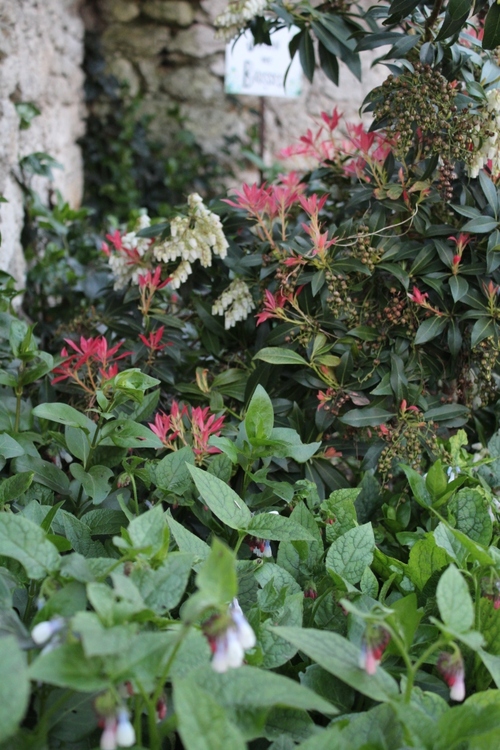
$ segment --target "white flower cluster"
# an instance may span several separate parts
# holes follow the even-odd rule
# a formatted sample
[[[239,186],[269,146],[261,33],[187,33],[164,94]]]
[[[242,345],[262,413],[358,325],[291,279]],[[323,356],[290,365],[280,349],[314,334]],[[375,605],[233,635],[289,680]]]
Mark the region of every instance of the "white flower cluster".
[[[188,215],[175,217],[172,221],[170,227],[171,237],[154,248],[153,252],[156,259],[161,262],[171,262],[180,258],[181,262],[171,275],[172,279],[170,283],[172,288],[177,289],[187,278],[192,272],[191,263],[198,259],[203,267],[211,267],[213,255],[223,258],[227,255],[228,243],[224,235],[220,218],[205,207],[201,197],[195,193],[188,196]]]
[[[253,648],[256,643],[256,637],[252,628],[246,619],[236,598],[232,602],[229,608],[229,612],[232,623],[227,629],[216,637],[214,643],[214,653],[211,664],[212,668],[219,673],[223,673],[232,668],[239,668],[243,663],[245,651]]]
[[[475,139],[475,150],[472,161],[467,168],[470,177],[475,178],[479,175],[479,172],[490,159],[492,163],[492,174],[497,175],[500,171],[500,140],[499,136],[500,124],[500,89],[491,89],[487,94],[487,104],[481,114],[485,121],[486,129],[492,134],[480,139],[479,137]],[[476,126],[478,131],[480,126]]]
[[[246,283],[240,279],[235,279],[214,303],[212,309],[212,315],[225,315],[225,329],[227,330],[234,326],[238,321],[246,320],[251,310],[256,308],[248,287]]]
[[[245,27],[246,23],[255,17],[262,15],[269,5],[269,0],[230,0],[228,8],[216,17],[214,23],[218,30],[216,36],[225,39],[229,41],[239,34],[240,30]]]
[[[121,241],[123,250],[116,252],[112,252],[109,257],[108,262],[112,270],[115,277],[114,289],[119,290],[125,288],[129,283],[138,284],[139,279],[139,275],[144,274],[145,269],[133,261],[135,255],[138,261],[144,256],[150,245],[150,240],[147,238],[138,237],[137,232],[150,226],[150,218],[146,213],[139,217],[134,230],[122,236]]]

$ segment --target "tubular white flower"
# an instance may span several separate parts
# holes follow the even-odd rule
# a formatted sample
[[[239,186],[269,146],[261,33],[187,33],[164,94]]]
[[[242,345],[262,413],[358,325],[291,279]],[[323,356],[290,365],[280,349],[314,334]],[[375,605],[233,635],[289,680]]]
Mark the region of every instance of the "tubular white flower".
[[[256,637],[254,632],[243,613],[238,601],[235,597],[230,607],[232,620],[235,624],[240,644],[245,651],[253,648],[256,644]]]
[[[463,673],[458,675],[450,689],[450,698],[455,701],[461,702],[465,699],[466,691],[465,686],[464,677]]]
[[[225,673],[230,667],[228,658],[226,633],[225,633],[215,639],[215,649],[211,663],[212,669],[218,673]]]
[[[64,627],[65,622],[63,618],[56,617],[50,620],[38,623],[31,631],[31,636],[34,642],[38,645],[44,645],[57,633]]]
[[[117,718],[116,741],[119,747],[130,747],[134,745],[136,740],[135,732],[134,728],[129,719],[128,712],[124,709],[120,709],[117,714]]]
[[[228,667],[233,668],[238,668],[243,664],[244,656],[244,649],[240,641],[238,631],[234,628],[230,627],[226,634],[227,649],[226,650]]]

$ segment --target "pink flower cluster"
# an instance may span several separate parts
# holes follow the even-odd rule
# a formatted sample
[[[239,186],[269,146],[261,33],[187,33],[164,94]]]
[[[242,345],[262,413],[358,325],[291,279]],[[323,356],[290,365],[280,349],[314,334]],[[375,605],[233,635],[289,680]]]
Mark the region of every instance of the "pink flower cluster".
[[[61,351],[61,355],[64,359],[52,372],[57,376],[52,380],[52,384],[69,379],[81,387],[88,393],[94,394],[100,382],[113,378],[118,372],[118,361],[130,355],[131,351],[123,352],[116,356],[124,341],[110,347],[104,336],[87,338],[81,336],[79,345],[70,339],[64,339],[72,352],[70,353],[65,346]]]
[[[166,447],[172,450],[176,450],[183,445],[191,445],[196,456],[201,460],[210,454],[219,453],[219,449],[210,445],[208,441],[212,435],[219,436],[225,420],[225,415],[218,417],[210,412],[209,408],[181,406],[174,399],[169,414],[162,412],[157,413],[153,423],[149,423],[150,428],[159,438]]]
[[[245,210],[253,217],[259,219],[267,218],[271,221],[279,217],[284,217],[292,206],[297,203],[306,186],[301,182],[297,172],[290,172],[289,174],[280,176],[281,184],[264,185],[259,186],[255,183],[251,186],[244,184],[241,191],[234,191],[233,200],[223,199],[227,204],[235,208]]]
[[[369,177],[364,171],[367,164],[372,163],[383,164],[392,146],[385,137],[378,133],[366,131],[362,123],[358,124],[346,123],[346,134],[338,136],[336,132],[342,116],[335,107],[332,114],[322,112],[318,129],[314,133],[310,128],[296,143],[280,151],[278,155],[282,160],[298,155],[314,159],[321,164],[335,161],[342,165],[343,173],[369,181]]]

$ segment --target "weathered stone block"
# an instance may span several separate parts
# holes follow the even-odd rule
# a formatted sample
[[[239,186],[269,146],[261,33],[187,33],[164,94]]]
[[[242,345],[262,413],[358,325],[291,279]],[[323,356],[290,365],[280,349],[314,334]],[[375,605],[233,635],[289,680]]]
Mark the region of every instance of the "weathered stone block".
[[[203,24],[195,23],[188,29],[177,34],[170,44],[169,49],[173,51],[178,51],[195,58],[204,58],[222,51],[226,48],[224,41],[215,38],[215,31],[213,27]]]
[[[192,5],[184,0],[146,0],[141,9],[143,14],[148,17],[164,23],[174,24],[183,27],[187,27],[193,22],[195,15],[195,11]]]
[[[124,57],[134,59],[146,58],[156,56],[169,44],[171,37],[171,30],[166,26],[149,23],[135,23],[130,25],[114,24],[107,28],[102,36],[104,49],[113,54],[120,50]]]
[[[101,5],[99,9],[104,19],[111,22],[116,21],[122,23],[127,23],[132,21],[140,15],[140,8],[137,0],[101,0]]]
[[[189,100],[193,102],[208,101],[215,101],[221,98],[223,91],[223,85],[219,78],[214,76],[205,68],[198,68],[194,69],[190,65],[176,70],[166,70],[161,82],[161,89],[181,101]]]

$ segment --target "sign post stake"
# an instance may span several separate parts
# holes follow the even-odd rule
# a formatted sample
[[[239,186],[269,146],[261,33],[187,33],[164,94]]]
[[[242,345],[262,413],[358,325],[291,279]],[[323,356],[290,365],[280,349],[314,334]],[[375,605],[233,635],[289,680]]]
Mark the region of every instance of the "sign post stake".
[[[261,186],[264,181],[264,165],[265,143],[266,130],[265,127],[265,97],[261,95],[260,99],[259,116],[259,155],[261,159],[262,164],[259,170],[259,179]]]

